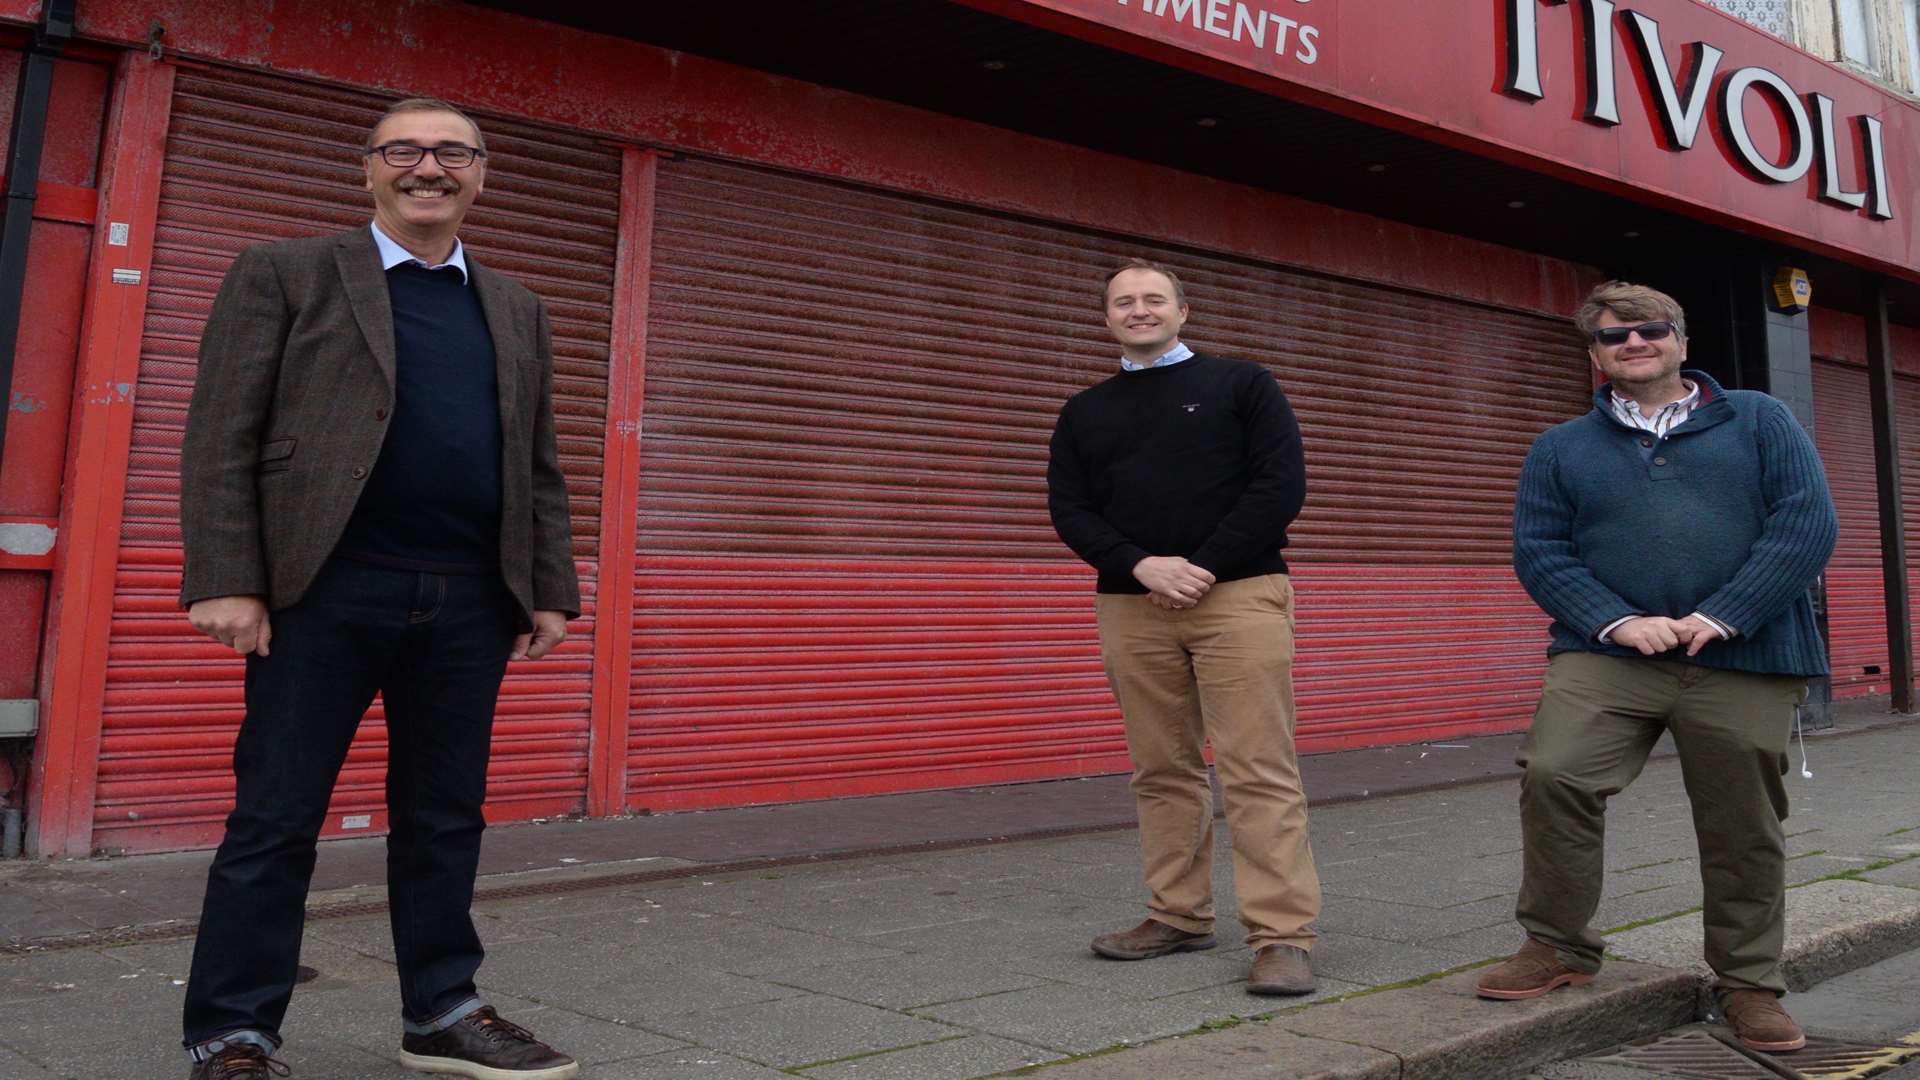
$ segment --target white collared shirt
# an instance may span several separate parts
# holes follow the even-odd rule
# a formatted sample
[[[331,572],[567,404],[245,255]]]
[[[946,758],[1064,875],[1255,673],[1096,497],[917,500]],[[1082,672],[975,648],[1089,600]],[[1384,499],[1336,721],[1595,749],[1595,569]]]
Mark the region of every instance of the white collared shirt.
[[[1195,353],[1183,343],[1176,341],[1173,347],[1156,359],[1149,365],[1140,365],[1123,355],[1120,361],[1123,371],[1134,372],[1174,365],[1191,358]]]
[[[382,260],[383,270],[390,270],[395,266],[410,262],[430,270],[436,270],[450,266],[460,270],[464,282],[469,281],[470,277],[462,246],[457,237],[450,256],[445,262],[435,265],[430,265],[412,254],[384,233],[375,221],[372,225],[373,236]]]
[[[1651,417],[1645,415],[1636,401],[1619,394],[1617,390],[1610,390],[1613,413],[1623,424],[1663,437],[1690,417],[1692,410],[1699,404],[1701,393],[1700,386],[1688,380],[1682,382],[1690,392],[1680,400],[1660,406]]]

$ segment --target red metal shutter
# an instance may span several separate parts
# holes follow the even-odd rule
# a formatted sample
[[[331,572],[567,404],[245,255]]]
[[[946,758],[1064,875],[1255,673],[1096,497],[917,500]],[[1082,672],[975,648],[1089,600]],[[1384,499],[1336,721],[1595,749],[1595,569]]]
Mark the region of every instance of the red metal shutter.
[[[1186,275],[1195,312],[1185,337],[1202,348],[1270,363],[1299,411],[1308,444],[1310,505],[1293,532],[1300,619],[1300,741],[1321,749],[1524,726],[1544,661],[1545,625],[1509,570],[1510,501],[1522,456],[1538,431],[1589,408],[1589,369],[1562,321],[1131,241],[992,213],[732,165],[685,159],[662,164],[658,194],[642,448],[629,799],[634,809],[711,806],[1125,769],[1124,741],[1098,658],[1089,573],[1054,537],[1044,505],[1046,442],[1063,399],[1116,370],[1117,350],[1099,320],[1099,279],[1128,255],[1162,256]]]
[[[1815,439],[1840,519],[1839,543],[1826,574],[1829,647],[1834,696],[1846,698],[1889,691],[1879,527],[1873,458],[1873,439],[1867,375],[1863,369],[1827,360],[1814,361]]]
[[[1815,364],[1816,442],[1821,453],[1840,518],[1839,545],[1827,572],[1828,618],[1835,697],[1890,693],[1891,676],[1886,638],[1884,590],[1868,378],[1863,367],[1818,359]],[[1908,596],[1920,595],[1920,570],[1915,553],[1920,550],[1920,379],[1896,373],[1895,394],[1900,446],[1902,501],[1909,567]]]
[[[231,800],[230,750],[242,712],[242,665],[229,653],[193,633],[176,605],[181,554],[178,526],[178,452],[199,338],[213,294],[233,257],[248,243],[346,229],[371,219],[357,146],[388,101],[365,94],[257,73],[195,69],[178,74],[139,381],[103,723],[93,846],[137,851],[215,842]],[[619,182],[619,154],[584,137],[484,117],[492,159],[486,187],[461,237],[476,259],[527,284],[546,300],[555,331],[557,412],[562,455],[573,493],[575,553],[589,598],[597,572],[598,500]],[[585,794],[592,611],[559,655],[511,670],[500,702],[490,780],[489,817],[511,819],[579,810]],[[361,727],[336,791],[326,829],[338,832],[346,815],[370,815],[366,828],[384,829],[385,728],[378,704]]]

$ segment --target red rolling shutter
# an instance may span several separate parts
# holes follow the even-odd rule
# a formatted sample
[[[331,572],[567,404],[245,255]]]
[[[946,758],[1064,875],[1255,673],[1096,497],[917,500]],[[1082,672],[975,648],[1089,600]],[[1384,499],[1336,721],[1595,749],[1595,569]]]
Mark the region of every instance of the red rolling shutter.
[[[1509,570],[1509,515],[1518,466],[1534,434],[1589,407],[1589,370],[1562,321],[1107,236],[986,212],[727,164],[684,158],[662,164],[658,191],[642,452],[628,803],[636,809],[709,806],[1124,769],[1124,743],[1097,655],[1089,573],[1053,536],[1044,505],[1046,441],[1063,399],[1115,370],[1117,351],[1098,319],[1099,278],[1127,255],[1162,256],[1185,274],[1194,311],[1186,336],[1195,346],[1272,365],[1306,430],[1310,496],[1290,549],[1300,601],[1301,742],[1314,749],[1523,727],[1544,661],[1545,625]]]
[[[233,257],[248,243],[349,228],[371,219],[356,147],[387,102],[356,91],[307,84],[256,72],[183,69],[177,79],[139,380],[101,741],[94,847],[141,851],[216,841],[231,799],[230,753],[242,710],[239,661],[191,631],[175,602],[179,584],[178,453],[199,338],[213,294]],[[476,259],[529,285],[547,301],[556,337],[556,403],[562,455],[573,493],[575,553],[589,597],[597,570],[598,498],[619,189],[619,155],[589,138],[484,117],[493,167],[462,237]],[[510,819],[581,809],[585,786],[591,611],[558,656],[512,669],[499,706],[488,815]],[[335,794],[327,831],[338,832],[348,816],[369,815],[362,828],[383,829],[385,731],[378,705],[361,728]]]
[[[1827,574],[1829,635],[1835,697],[1890,693],[1891,677],[1886,639],[1884,591],[1868,377],[1863,367],[1819,359],[1815,364],[1816,438],[1842,525],[1839,543]],[[1895,392],[1910,597],[1915,595],[1920,573],[1915,554],[1920,551],[1920,379],[1896,373]]]
[[[1889,691],[1879,527],[1873,459],[1873,439],[1867,375],[1863,369],[1826,360],[1814,361],[1815,439],[1840,519],[1840,537],[1826,576],[1829,647],[1834,695],[1842,698]]]

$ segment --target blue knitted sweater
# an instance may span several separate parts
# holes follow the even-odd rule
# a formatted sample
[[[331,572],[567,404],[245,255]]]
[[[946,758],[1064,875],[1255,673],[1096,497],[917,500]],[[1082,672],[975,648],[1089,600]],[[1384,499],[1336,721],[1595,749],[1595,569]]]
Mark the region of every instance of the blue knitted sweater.
[[[1629,427],[1612,416],[1608,385],[1596,392],[1594,410],[1542,433],[1524,463],[1514,511],[1514,570],[1528,593],[1554,620],[1549,652],[1584,651],[1639,657],[1637,650],[1598,642],[1598,632],[1620,618],[1637,615],[1684,617],[1696,610],[1740,631],[1732,640],[1712,643],[1690,659],[1681,648],[1662,657],[1712,668],[1814,677],[1829,670],[1808,593],[1832,553],[1837,535],[1837,516],[1814,445],[1783,403],[1759,392],[1724,390],[1703,372],[1688,369],[1684,375],[1702,387],[1702,399],[1689,418],[1663,438]]]

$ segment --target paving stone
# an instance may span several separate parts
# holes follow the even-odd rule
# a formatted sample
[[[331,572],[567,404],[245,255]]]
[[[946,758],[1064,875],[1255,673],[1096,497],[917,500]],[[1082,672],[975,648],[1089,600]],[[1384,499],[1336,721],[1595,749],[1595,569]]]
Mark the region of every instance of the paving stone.
[[[1154,1000],[1176,1008],[1197,1010],[1206,1013],[1209,1021],[1266,1016],[1323,1002],[1369,989],[1364,985],[1330,978],[1316,974],[1317,988],[1314,993],[1294,997],[1262,996],[1246,993],[1244,979],[1201,989],[1168,995]]]
[[[601,1065],[592,1069],[591,1080],[792,1080],[793,1074],[708,1049],[676,1051]]]
[[[1173,954],[1141,961],[1117,961],[1099,956],[1084,948],[1008,960],[1008,968],[1053,981],[1091,988],[1133,999],[1153,999],[1224,984],[1244,985],[1253,958],[1246,949],[1226,948]]]
[[[1380,939],[1415,943],[1500,923],[1512,919],[1511,909],[1501,912],[1473,906],[1437,908],[1423,905],[1396,903],[1344,895],[1329,888],[1323,899],[1322,909],[1316,924],[1323,933],[1352,933]],[[1485,886],[1475,884],[1475,900],[1486,900]],[[1429,898],[1437,901],[1447,895],[1458,895],[1458,891],[1443,890]]]
[[[1910,859],[1903,862],[1877,870],[1867,872],[1862,875],[1865,879],[1879,884],[1892,885],[1920,889],[1920,859]]]
[[[1917,1008],[1914,1001],[1914,990],[1920,986],[1920,948],[1820,984],[1808,993],[1790,995],[1785,1003],[1795,1018],[1809,1031],[1823,1036],[1876,1045],[1896,1045],[1915,1034]]]
[[[1058,1055],[1043,1049],[990,1036],[972,1035],[803,1070],[800,1074],[812,1080],[970,1080],[1055,1059]]]
[[[20,1055],[0,1044],[0,1075],[12,1080],[62,1080],[59,1075]]]
[[[901,1010],[1043,985],[1049,980],[996,965],[937,955],[903,955],[872,959],[783,969],[762,975],[764,982],[813,991],[880,1007]]]
[[[1832,927],[1862,924],[1875,919],[1905,917],[1920,920],[1920,894],[1910,890],[1851,880],[1833,880],[1787,890],[1786,945],[1788,952],[1804,951],[1807,945]],[[1702,916],[1697,913],[1615,934],[1606,939],[1608,952],[1619,957],[1693,971],[1704,978],[1711,974],[1701,955],[1704,938]]]
[[[1049,1080],[1162,1080],[1196,1078],[1230,1078],[1242,1080],[1399,1080],[1399,1061],[1391,1054],[1353,1043],[1298,1036],[1269,1022],[1246,1024],[1197,1036],[1169,1039],[1120,1054],[1104,1055],[1049,1067],[1040,1075]]]
[[[504,945],[491,951],[478,979],[489,992],[534,997],[545,1003],[606,1019],[644,1025],[660,1017],[710,1009],[747,1005],[801,995],[803,991],[697,964],[662,964],[638,956],[629,962],[583,963],[578,943],[568,942],[568,948],[559,951],[544,943],[526,942]]]
[[[704,1011],[663,1018],[648,1024],[655,1030],[689,1042],[776,1067],[790,1067],[839,1059],[857,1054],[929,1043],[958,1034],[951,1025],[815,994],[754,1005]]]
[[[692,1049],[686,1041],[658,1034],[628,1023],[581,1014],[562,1007],[519,1010],[508,1018],[535,1032],[537,1037],[579,1060],[583,1065],[597,1067],[605,1063]]]
[[[1566,989],[1529,1001],[1491,1002],[1473,994],[1474,973],[1466,973],[1407,989],[1365,996],[1335,1005],[1283,1013],[1268,1023],[1297,1035],[1358,1044],[1394,1054],[1400,1059],[1399,1075],[1406,1080],[1438,1080],[1483,1074],[1488,1062],[1499,1062],[1502,1072],[1530,1067],[1616,1043],[1652,1030],[1691,1020],[1696,984],[1682,973],[1630,963],[1612,965],[1607,977],[1588,986]]]
[[[93,950],[64,950],[42,954],[0,958],[0,1003],[38,1000],[53,994],[68,993],[84,988],[111,986],[136,969]]]
[[[1209,1018],[1199,1009],[1169,1007],[1162,1001],[1142,1001],[1089,988],[1048,986],[916,1010],[916,1015],[931,1017],[955,1026],[1071,1053],[1083,1053],[1120,1044],[1148,1041],[1192,1029]]]
[[[1324,934],[1313,948],[1313,965],[1317,975],[1368,986],[1389,985],[1478,961],[1484,957],[1470,951],[1378,939],[1352,934]],[[1516,931],[1512,938],[1516,947],[1520,935]]]

